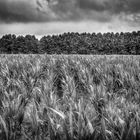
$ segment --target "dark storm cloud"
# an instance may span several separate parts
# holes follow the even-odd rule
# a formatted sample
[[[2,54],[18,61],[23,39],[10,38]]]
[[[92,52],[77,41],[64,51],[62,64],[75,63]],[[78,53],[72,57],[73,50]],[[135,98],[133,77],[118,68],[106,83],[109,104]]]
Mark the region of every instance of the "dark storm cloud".
[[[29,0],[31,1],[27,0],[0,0],[0,21],[3,22],[38,22],[50,20],[51,17],[49,15],[45,16],[43,12],[39,12],[39,7],[37,11],[37,8],[36,1],[34,0]]]
[[[27,4],[27,0],[25,3],[23,0],[19,1],[13,0],[14,1],[10,0],[12,1],[4,0],[0,0],[0,20],[6,22],[10,22],[14,21],[21,22],[36,21],[37,19],[37,17],[33,7],[29,1]]]
[[[77,0],[77,5],[80,9],[87,10],[102,11],[106,10],[108,7],[109,6],[106,1],[102,1],[102,3],[100,0],[96,1],[98,0]]]
[[[54,13],[56,13],[57,16],[60,21],[76,21],[91,20],[103,22],[110,21],[111,17],[111,15],[107,13],[109,12],[107,11],[100,10],[100,3],[96,2],[96,6],[95,3],[95,2],[88,0],[57,0],[57,4],[53,5],[52,6],[51,8]]]
[[[140,12],[140,0],[127,0],[127,3],[126,6],[127,4],[126,9],[127,10],[134,13]]]
[[[140,0],[46,0],[45,4],[44,2],[45,0],[0,0],[0,21],[7,22],[36,22],[57,21],[75,21],[88,20],[94,20],[102,22],[106,22],[111,20],[114,16],[114,15],[118,15],[122,13],[131,14],[136,14],[140,12]],[[49,5],[45,7],[44,5],[47,4],[49,1]]]
[[[111,12],[115,13],[116,14],[120,13],[121,12],[129,14],[135,14],[140,12],[140,0],[114,0],[114,4],[112,1],[111,6]]]
[[[86,19],[99,21],[103,22],[110,21],[113,17],[117,15],[121,15],[123,13],[128,15],[131,14],[137,15],[140,11],[140,0],[54,0],[57,1],[57,4],[53,6],[52,7],[53,10],[60,19],[60,20],[64,21],[62,20],[84,20]]]
[[[112,12],[118,14],[116,13],[124,12],[128,12],[135,13],[140,12],[140,0],[77,0],[77,3],[79,7],[80,8],[84,10],[88,10],[103,11],[107,11]]]

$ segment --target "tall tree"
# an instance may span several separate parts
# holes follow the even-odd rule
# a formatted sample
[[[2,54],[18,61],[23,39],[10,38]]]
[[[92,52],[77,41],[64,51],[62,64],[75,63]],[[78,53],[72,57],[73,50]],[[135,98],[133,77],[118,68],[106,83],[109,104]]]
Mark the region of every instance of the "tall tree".
[[[7,34],[9,35],[4,35],[0,40],[0,53],[6,53],[11,54],[9,53],[14,53],[15,46],[14,45],[16,38],[16,36],[15,35]]]

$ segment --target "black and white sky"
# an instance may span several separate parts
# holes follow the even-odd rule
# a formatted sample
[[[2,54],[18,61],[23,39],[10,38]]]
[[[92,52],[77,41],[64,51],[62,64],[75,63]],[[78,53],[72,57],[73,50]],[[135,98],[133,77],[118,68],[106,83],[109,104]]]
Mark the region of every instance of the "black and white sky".
[[[55,34],[60,34],[66,32],[91,32],[89,33],[96,32],[102,32],[100,33],[109,32],[128,32],[140,30],[140,0],[0,0],[0,36],[3,36],[5,34],[14,34],[19,35],[34,34],[39,38],[42,36],[50,34],[50,35]]]

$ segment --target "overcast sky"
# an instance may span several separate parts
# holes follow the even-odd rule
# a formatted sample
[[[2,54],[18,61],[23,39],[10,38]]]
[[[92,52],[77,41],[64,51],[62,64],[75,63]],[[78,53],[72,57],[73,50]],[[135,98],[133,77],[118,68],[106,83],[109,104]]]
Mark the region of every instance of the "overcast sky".
[[[42,36],[50,34],[58,34],[66,32],[91,32],[89,33],[96,32],[119,32],[123,31],[124,32],[130,31],[136,30],[134,31],[140,30],[140,0],[0,0],[0,36],[7,34],[14,34],[19,35],[34,34],[39,38]]]

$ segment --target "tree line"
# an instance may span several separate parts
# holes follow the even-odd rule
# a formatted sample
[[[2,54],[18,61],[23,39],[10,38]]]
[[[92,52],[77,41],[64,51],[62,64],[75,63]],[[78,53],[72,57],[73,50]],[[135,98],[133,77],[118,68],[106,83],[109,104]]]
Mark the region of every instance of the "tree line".
[[[50,54],[120,54],[131,55],[129,54],[135,55],[139,55],[140,53],[140,31],[135,32],[135,31],[131,32],[127,32],[123,33],[124,32],[118,33],[103,33],[105,34],[97,33],[73,33],[75,32],[70,33],[66,33],[58,35],[54,35],[50,36],[50,35],[42,37],[39,41],[34,35],[18,36],[10,34],[4,35],[4,36],[0,38],[0,53],[3,54],[30,54],[28,53],[37,54],[45,54],[43,53]]]

